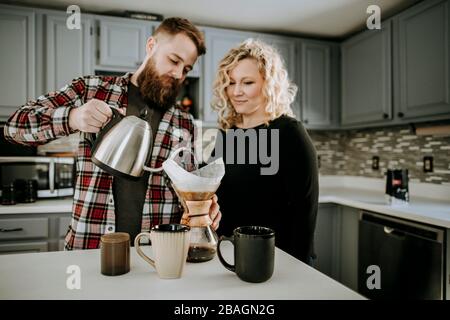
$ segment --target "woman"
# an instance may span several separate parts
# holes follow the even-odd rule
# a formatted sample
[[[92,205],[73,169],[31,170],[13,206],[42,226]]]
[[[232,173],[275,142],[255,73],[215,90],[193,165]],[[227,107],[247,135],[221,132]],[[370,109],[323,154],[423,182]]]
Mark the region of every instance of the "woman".
[[[219,234],[230,235],[235,227],[246,225],[258,225],[273,228],[276,233],[276,246],[310,265],[313,254],[313,240],[318,203],[318,174],[316,152],[310,139],[302,124],[295,119],[290,105],[294,101],[297,87],[289,81],[286,69],[279,54],[273,47],[258,40],[248,39],[238,46],[230,50],[220,63],[213,91],[213,108],[218,111],[220,131],[213,154],[214,158],[222,156],[226,164],[225,175],[217,192],[222,213],[222,219],[218,230]]]

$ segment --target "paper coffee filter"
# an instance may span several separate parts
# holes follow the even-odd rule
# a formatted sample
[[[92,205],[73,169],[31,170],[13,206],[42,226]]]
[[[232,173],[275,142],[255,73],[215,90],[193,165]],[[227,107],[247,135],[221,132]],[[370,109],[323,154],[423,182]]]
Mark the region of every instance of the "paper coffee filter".
[[[225,173],[225,167],[222,157],[213,162],[197,170],[190,172],[187,171],[171,158],[163,162],[163,168],[177,189],[185,191],[198,192],[215,192],[219,186],[222,179]]]

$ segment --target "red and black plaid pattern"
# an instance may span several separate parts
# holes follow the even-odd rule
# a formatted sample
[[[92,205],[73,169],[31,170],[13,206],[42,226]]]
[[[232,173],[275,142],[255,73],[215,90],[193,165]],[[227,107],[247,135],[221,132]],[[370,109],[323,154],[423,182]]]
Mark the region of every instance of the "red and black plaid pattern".
[[[93,98],[104,101],[113,108],[117,108],[126,110],[128,101],[127,89],[131,74],[129,73],[122,77],[89,76],[76,79],[58,91],[49,93],[29,102],[14,113],[10,118],[5,126],[5,138],[13,142],[29,145],[37,145],[44,144],[60,137],[75,133],[69,128],[68,116],[71,109],[81,106]],[[89,135],[80,131],[80,140],[77,157],[77,175],[73,206],[72,221],[65,239],[65,248],[69,250],[74,249],[88,249],[99,248],[101,235],[115,231],[115,209],[112,189],[113,177],[91,162],[91,144],[87,139]],[[141,224],[142,231],[149,231],[152,226],[163,223],[179,222],[182,214],[182,207],[165,173],[150,173]],[[194,130],[193,117],[175,106],[166,111],[159,125],[153,148],[150,166],[154,168],[160,166],[176,148],[183,146],[193,148]]]

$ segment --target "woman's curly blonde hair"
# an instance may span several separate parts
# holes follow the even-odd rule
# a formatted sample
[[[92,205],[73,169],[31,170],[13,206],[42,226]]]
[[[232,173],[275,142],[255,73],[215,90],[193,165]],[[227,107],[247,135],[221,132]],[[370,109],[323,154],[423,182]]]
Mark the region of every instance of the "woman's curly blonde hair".
[[[229,72],[237,66],[238,62],[246,58],[252,58],[256,60],[260,72],[264,80],[262,92],[267,103],[266,107],[266,111],[272,121],[282,115],[286,115],[295,117],[290,106],[294,100],[297,90],[297,86],[289,80],[287,71],[280,55],[274,47],[260,40],[249,38],[236,47],[231,49],[220,62],[213,87],[213,96],[211,104],[212,108],[218,112],[219,122],[220,129],[227,129],[232,127],[237,123],[242,121],[242,116],[237,113],[233,107],[226,93],[226,89],[230,83]]]

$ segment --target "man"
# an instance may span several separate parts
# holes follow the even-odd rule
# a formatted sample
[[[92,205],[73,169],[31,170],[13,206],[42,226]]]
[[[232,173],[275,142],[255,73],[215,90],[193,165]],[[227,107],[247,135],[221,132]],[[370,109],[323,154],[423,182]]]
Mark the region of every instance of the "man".
[[[175,106],[175,100],[185,78],[199,56],[206,52],[202,33],[188,20],[180,18],[170,18],[163,21],[146,44],[146,57],[143,63],[134,74],[127,74],[122,77],[100,76],[88,76],[76,79],[59,91],[49,93],[23,106],[12,115],[5,126],[5,136],[8,140],[23,144],[34,145],[44,144],[50,141],[80,131],[80,142],[77,163],[77,179],[74,197],[72,221],[65,239],[66,250],[99,248],[101,234],[115,232],[129,232],[132,241],[140,231],[149,231],[152,226],[163,223],[179,223],[183,210],[179,200],[163,173],[146,173],[140,180],[133,181],[118,177],[113,177],[91,162],[91,145],[88,139],[90,135],[98,133],[112,116],[111,108],[115,108],[125,115],[139,115],[147,112],[154,139],[150,167],[159,167],[179,145],[175,132],[188,132],[189,140],[194,138],[194,125],[192,116]],[[213,228],[217,229],[221,216],[216,196],[210,209],[210,215],[213,220]],[[183,141],[192,147],[194,141]]]

